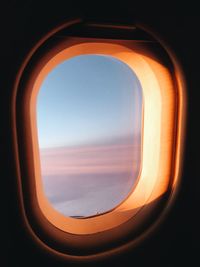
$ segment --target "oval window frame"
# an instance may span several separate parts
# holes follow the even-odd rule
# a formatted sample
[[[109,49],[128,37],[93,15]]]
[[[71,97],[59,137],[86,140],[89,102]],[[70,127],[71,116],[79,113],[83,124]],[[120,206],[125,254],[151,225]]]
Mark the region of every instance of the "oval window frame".
[[[172,154],[171,150],[171,160],[173,157],[173,179],[158,182],[153,192],[148,195],[148,205],[139,206],[140,212],[137,212],[137,216],[130,216],[116,225],[116,220],[111,220],[114,224],[106,226],[105,222],[103,227],[99,228],[99,220],[103,215],[82,220],[85,221],[92,219],[97,219],[97,224],[93,222],[94,226],[91,231],[85,226],[80,229],[79,225],[75,232],[70,229],[56,223],[51,220],[51,214],[55,214],[51,209],[45,213],[40,198],[40,186],[38,180],[35,184],[38,168],[35,148],[38,148],[37,140],[34,136],[35,118],[34,98],[33,91],[33,85],[40,69],[44,64],[50,55],[49,52],[44,56],[39,53],[39,62],[37,54],[33,60],[31,58],[43,41],[59,30],[78,21],[73,21],[58,28],[46,37],[32,52],[22,67],[19,73],[15,88],[17,93],[14,97],[14,107],[18,110],[14,115],[14,123],[16,123],[16,137],[21,147],[16,147],[16,153],[19,158],[19,162],[18,166],[21,172],[19,175],[19,185],[22,202],[24,206],[24,214],[25,220],[28,224],[31,231],[35,237],[57,252],[59,251],[65,255],[79,255],[81,250],[82,256],[87,254],[88,249],[95,246],[94,253],[101,253],[105,252],[105,245],[109,246],[108,250],[112,250],[122,246],[122,240],[129,240],[129,243],[136,243],[136,237],[141,236],[143,232],[147,232],[147,226],[153,222],[157,212],[166,211],[177,191],[180,180],[181,152],[182,151],[184,122],[185,116],[185,100],[184,81],[178,64],[173,59],[174,69],[174,76],[170,75],[166,80],[166,84],[170,83],[174,85],[173,89],[177,98],[176,107],[177,116],[174,120],[175,125],[172,136],[176,135],[176,140],[168,140],[175,148]],[[140,44],[138,48],[137,44],[134,49],[146,54],[142,59],[150,69],[153,75],[159,70],[156,74],[166,73],[169,75],[169,70],[164,68],[160,68],[158,62],[151,62],[154,55]],[[105,44],[123,45],[127,43],[122,40],[119,41],[107,39]],[[66,45],[65,41],[51,49],[51,53],[56,53]],[[155,80],[159,85],[163,76],[157,75]],[[29,160],[24,165],[22,159],[28,156]],[[21,127],[19,123],[23,119],[25,127]],[[24,196],[30,194],[28,203]],[[162,145],[163,157],[166,147]],[[67,44],[71,46],[74,42],[70,43],[68,38]],[[28,180],[22,179],[23,174]],[[166,169],[166,175],[171,176]],[[97,42],[92,39],[91,44]],[[35,175],[32,170],[37,170]],[[31,98],[31,105],[28,104]],[[32,141],[30,146],[30,136]],[[162,120],[162,126],[165,121]],[[138,73],[134,70],[139,78]],[[129,44],[126,45],[130,49]],[[23,139],[24,145],[22,144]]]

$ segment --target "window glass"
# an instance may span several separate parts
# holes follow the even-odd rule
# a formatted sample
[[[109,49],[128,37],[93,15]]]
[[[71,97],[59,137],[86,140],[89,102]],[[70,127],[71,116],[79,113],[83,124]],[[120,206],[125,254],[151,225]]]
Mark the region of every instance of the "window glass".
[[[142,88],[135,73],[124,63],[110,56],[88,54],[74,57],[64,61],[53,69],[46,77],[39,91],[37,101],[37,122],[41,167],[41,175],[44,192],[49,201],[55,209],[66,216],[78,218],[92,216],[106,212],[114,208],[124,200],[134,188],[141,165],[141,139],[142,117]]]

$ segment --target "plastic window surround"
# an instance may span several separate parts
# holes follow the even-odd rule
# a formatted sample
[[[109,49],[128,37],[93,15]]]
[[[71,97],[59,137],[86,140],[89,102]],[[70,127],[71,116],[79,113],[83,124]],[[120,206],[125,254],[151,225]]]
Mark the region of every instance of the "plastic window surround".
[[[81,41],[79,40],[65,41],[51,58],[47,60],[38,73],[34,82],[32,80],[32,92],[29,96],[30,110],[29,117],[30,115],[34,161],[34,175],[36,183],[36,193],[40,209],[47,219],[56,227],[68,233],[82,235],[86,235],[105,231],[114,228],[135,217],[135,222],[139,223],[144,216],[139,213],[141,209],[145,210],[149,204],[161,198],[168,190],[171,185],[171,176],[173,161],[173,151],[175,127],[176,95],[174,88],[174,81],[167,67],[163,65],[149,55],[147,50],[143,49],[141,44],[133,43],[128,45],[110,41],[85,39]],[[126,63],[136,74],[139,79],[142,86],[144,102],[143,113],[142,159],[142,166],[140,176],[137,184],[134,190],[123,203],[110,212],[101,215],[83,219],[78,219],[66,217],[55,210],[48,201],[44,194],[42,187],[38,143],[36,117],[36,104],[37,94],[41,84],[45,77],[55,66],[63,61],[75,56],[87,54],[100,54],[112,56]]]

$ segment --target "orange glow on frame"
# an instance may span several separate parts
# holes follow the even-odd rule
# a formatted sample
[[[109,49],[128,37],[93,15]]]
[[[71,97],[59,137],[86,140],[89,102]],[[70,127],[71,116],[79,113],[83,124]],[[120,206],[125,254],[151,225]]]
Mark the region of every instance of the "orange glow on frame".
[[[143,215],[137,212],[148,204],[158,199],[164,195],[172,185],[171,179],[173,178],[173,188],[178,182],[178,176],[180,152],[181,134],[180,129],[175,137],[176,122],[179,130],[181,127],[182,111],[181,84],[177,87],[179,100],[178,115],[178,122],[175,114],[177,111],[176,101],[177,93],[174,87],[174,82],[169,69],[150,56],[146,50],[139,47],[137,43],[133,43],[131,48],[124,45],[110,42],[102,41],[95,42],[90,40],[83,42],[65,43],[65,48],[54,54],[50,60],[45,63],[36,78],[30,99],[30,117],[32,133],[32,139],[34,159],[34,167],[37,197],[40,209],[47,219],[56,227],[66,232],[74,234],[90,234],[105,231],[122,224],[135,216],[136,224],[143,220]],[[75,56],[85,54],[100,54],[112,56],[126,63],[136,74],[142,86],[144,103],[143,111],[142,166],[138,182],[132,193],[121,204],[111,211],[103,214],[100,216],[95,216],[82,219],[78,219],[66,217],[54,209],[44,194],[42,186],[39,149],[37,133],[36,108],[37,95],[43,81],[48,73],[61,62]],[[175,172],[172,178],[172,167],[175,163]],[[175,162],[173,156],[174,150],[176,151]],[[174,139],[176,139],[176,147],[175,144]]]

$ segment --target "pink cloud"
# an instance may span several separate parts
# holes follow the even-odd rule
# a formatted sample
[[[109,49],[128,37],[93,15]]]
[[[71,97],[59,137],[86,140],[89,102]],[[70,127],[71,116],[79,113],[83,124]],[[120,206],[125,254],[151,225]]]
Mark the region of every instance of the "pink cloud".
[[[140,145],[130,145],[118,144],[120,145],[88,146],[69,148],[66,147],[56,148],[41,149],[40,153],[41,161],[42,176],[68,175],[85,174],[115,173],[131,172],[138,168],[138,165],[140,161]]]

